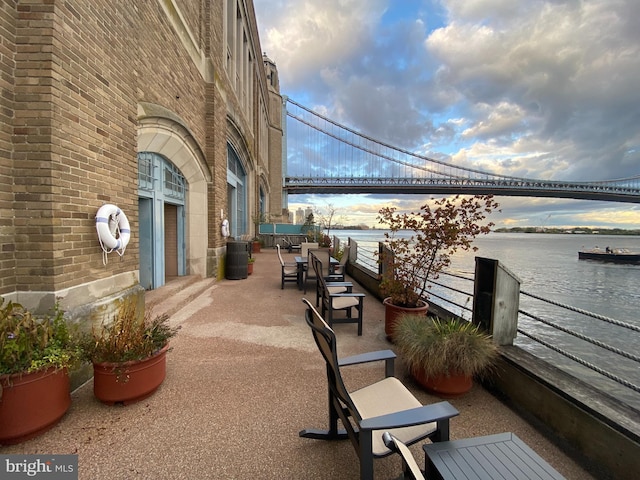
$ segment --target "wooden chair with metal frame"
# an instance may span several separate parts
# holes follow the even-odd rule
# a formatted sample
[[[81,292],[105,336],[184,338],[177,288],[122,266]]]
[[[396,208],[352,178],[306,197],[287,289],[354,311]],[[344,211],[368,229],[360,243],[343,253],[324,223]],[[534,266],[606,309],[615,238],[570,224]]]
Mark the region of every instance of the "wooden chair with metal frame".
[[[449,419],[458,415],[458,411],[448,402],[444,402],[423,406],[415,397],[394,375],[394,364],[395,354],[389,350],[371,352],[344,358],[338,360],[336,336],[334,332],[308,300],[302,299],[307,306],[304,319],[311,329],[316,344],[326,363],[327,382],[328,386],[329,420],[328,430],[305,429],[300,432],[301,437],[327,440],[350,439],[358,455],[360,463],[360,480],[369,480],[373,479],[373,459],[386,456],[394,452],[383,442],[383,434],[386,430],[406,444],[410,445],[426,438],[436,441],[447,441],[449,437]],[[341,368],[376,361],[385,361],[385,377],[375,383],[354,391],[347,390],[341,375]],[[344,430],[338,429],[338,420],[343,425]]]

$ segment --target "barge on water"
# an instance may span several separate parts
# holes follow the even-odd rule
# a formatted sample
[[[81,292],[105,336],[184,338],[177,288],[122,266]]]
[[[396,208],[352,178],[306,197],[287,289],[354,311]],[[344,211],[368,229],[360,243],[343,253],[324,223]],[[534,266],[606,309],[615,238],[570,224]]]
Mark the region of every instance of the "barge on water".
[[[608,247],[604,250],[597,247],[592,249],[578,251],[578,258],[582,260],[595,260],[616,263],[635,264],[640,263],[640,253],[630,251],[624,248],[616,248],[612,249]]]

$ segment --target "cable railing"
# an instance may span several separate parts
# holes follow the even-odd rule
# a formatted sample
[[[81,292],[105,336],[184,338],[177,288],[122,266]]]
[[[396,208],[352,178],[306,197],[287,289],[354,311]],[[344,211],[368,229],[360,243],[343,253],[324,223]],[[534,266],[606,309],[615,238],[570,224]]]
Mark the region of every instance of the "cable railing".
[[[567,361],[565,365],[554,360],[553,363],[566,367],[575,374],[576,369],[571,366],[573,362],[634,392],[640,393],[640,378],[629,378],[637,374],[640,356],[624,348],[613,345],[608,341],[596,337],[598,328],[594,328],[595,332],[583,331],[582,323],[578,320],[578,328],[562,325],[568,317],[581,317],[599,322],[607,332],[611,328],[624,329],[629,346],[637,345],[640,340],[640,326],[624,322],[569,305],[545,298],[520,289],[521,303],[528,302],[527,308],[519,308],[517,333],[523,336],[515,340],[518,345],[528,349],[533,348],[535,355],[547,360],[545,352],[541,352],[540,347],[559,355]],[[432,286],[429,292],[429,301],[465,320],[471,321],[473,313],[472,304],[474,284],[474,277],[453,272],[441,272],[439,280],[430,282]],[[356,263],[376,275],[378,275],[377,249],[359,246],[356,241]],[[595,386],[593,376],[588,374],[583,380]],[[628,361],[626,369],[616,372],[611,370],[625,367],[620,365],[624,360]],[[545,308],[536,308],[532,302],[541,302]],[[636,404],[640,406],[640,396]],[[556,320],[549,320],[550,315]]]
[[[373,272],[377,272],[378,264],[375,256],[376,254],[376,250],[358,245],[357,249],[358,253],[356,258],[358,263],[367,269]]]

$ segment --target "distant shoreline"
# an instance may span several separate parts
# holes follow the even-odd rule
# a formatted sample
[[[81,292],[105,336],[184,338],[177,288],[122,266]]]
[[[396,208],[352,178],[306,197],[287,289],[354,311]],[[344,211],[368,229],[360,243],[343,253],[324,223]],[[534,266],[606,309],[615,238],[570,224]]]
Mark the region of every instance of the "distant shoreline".
[[[498,228],[492,231],[499,233],[508,233],[559,234],[590,235],[615,235],[640,236],[640,229],[627,230],[623,229],[589,228],[584,227],[564,228],[551,228],[529,227],[513,227],[511,228]]]
[[[509,228],[501,227],[493,230],[491,232],[502,233],[522,233],[545,234],[564,234],[587,235],[615,235],[640,236],[640,229],[613,229],[601,228],[579,227],[563,228],[551,227],[547,228],[535,227],[513,227]],[[384,231],[385,229],[361,226],[340,226],[332,226],[332,231],[351,230],[369,231],[373,232],[378,231]]]

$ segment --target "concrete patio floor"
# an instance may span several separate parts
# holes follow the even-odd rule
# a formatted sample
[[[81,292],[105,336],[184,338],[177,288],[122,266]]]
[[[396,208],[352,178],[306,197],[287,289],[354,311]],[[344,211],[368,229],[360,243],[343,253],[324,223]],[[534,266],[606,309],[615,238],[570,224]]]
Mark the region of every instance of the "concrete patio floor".
[[[128,480],[133,479],[276,479],[358,479],[358,459],[350,442],[328,442],[299,438],[298,431],[310,427],[326,427],[327,420],[326,370],[304,319],[303,293],[291,283],[280,289],[280,268],[275,250],[264,250],[256,256],[254,274],[243,280],[203,280],[191,284],[185,277],[147,294],[147,304],[155,304],[154,313],[171,312],[171,323],[182,327],[178,335],[171,343],[173,350],[167,355],[167,378],[155,394],[142,402],[127,406],[106,406],[94,399],[91,380],[72,393],[72,407],[59,424],[39,437],[19,445],[0,448],[0,453],[27,453],[78,454],[80,479]],[[529,422],[477,384],[468,395],[450,401],[461,413],[451,422],[451,437],[455,439],[512,431],[569,480],[581,480],[603,477],[575,460],[570,449]],[[341,355],[391,348],[384,335],[384,308],[369,294],[365,300],[363,337],[356,336],[356,324],[335,325]],[[385,371],[381,365],[350,367],[345,374],[350,389],[381,379]],[[394,455],[375,462],[376,480],[400,477],[400,458]],[[424,404],[441,400],[419,389],[406,374],[400,358],[396,363],[396,374]],[[411,449],[422,466],[425,457],[419,443]],[[306,297],[315,301],[315,291],[310,289]]]

